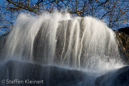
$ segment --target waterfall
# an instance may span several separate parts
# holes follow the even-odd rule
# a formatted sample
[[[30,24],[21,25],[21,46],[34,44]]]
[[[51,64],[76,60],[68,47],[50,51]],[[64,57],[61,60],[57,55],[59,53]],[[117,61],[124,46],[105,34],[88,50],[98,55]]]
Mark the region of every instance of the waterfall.
[[[105,23],[100,20],[94,18],[89,16],[83,18],[79,17],[71,17],[70,14],[52,13],[54,14],[43,14],[38,16],[34,16],[27,14],[20,14],[12,30],[9,35],[4,49],[2,53],[3,53],[4,58],[9,59],[16,59],[24,61],[39,62],[42,64],[52,64],[66,66],[76,68],[89,68],[91,69],[96,68],[96,69],[113,67],[120,66],[122,63],[120,59],[117,42],[116,41],[114,32],[109,28],[107,27]]]
[[[90,16],[87,16],[83,18],[79,17],[74,17],[67,13],[62,14],[60,13],[43,13],[42,15],[34,16],[29,14],[25,14],[21,13],[18,17],[8,37],[2,52],[1,55],[4,60],[13,60],[25,62],[37,63],[41,65],[53,65],[57,67],[73,68],[73,69],[90,72],[94,72],[96,74],[111,70],[122,67],[123,65],[119,52],[118,47],[117,40],[116,40],[114,32],[109,28],[107,26],[104,22],[98,19],[94,18]],[[89,78],[88,80],[93,80],[93,78]],[[91,74],[89,73],[89,76],[94,76]],[[90,83],[89,86],[93,86]]]

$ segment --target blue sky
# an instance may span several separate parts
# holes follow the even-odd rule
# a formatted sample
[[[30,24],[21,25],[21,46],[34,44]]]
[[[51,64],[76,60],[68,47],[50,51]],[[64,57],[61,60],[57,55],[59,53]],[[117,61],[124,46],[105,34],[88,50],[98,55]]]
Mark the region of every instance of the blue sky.
[[[0,31],[0,34],[4,34],[7,30],[3,29],[0,29],[3,31]],[[7,0],[0,0],[0,6],[4,5],[6,5],[2,3],[5,1]],[[125,23],[126,24],[121,24],[124,26],[120,26],[123,27],[128,26],[129,24]],[[7,14],[6,19],[11,20],[9,14],[8,16]],[[101,13],[103,13],[105,11],[102,9],[98,11],[102,12]],[[29,0],[34,3],[37,1],[35,0]],[[111,28],[114,29],[119,29],[117,28]],[[3,10],[6,11],[8,10]],[[15,20],[14,18],[13,20]],[[102,14],[100,14],[100,15],[101,15]],[[105,20],[106,20],[106,19],[105,18]],[[108,22],[108,21],[107,20],[107,22]],[[120,28],[121,27],[119,27],[119,28]]]

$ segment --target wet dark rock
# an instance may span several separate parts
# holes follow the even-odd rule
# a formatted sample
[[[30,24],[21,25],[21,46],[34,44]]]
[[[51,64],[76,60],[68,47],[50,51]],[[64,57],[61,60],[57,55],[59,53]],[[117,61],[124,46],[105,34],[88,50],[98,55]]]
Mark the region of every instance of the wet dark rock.
[[[128,35],[129,35],[129,27],[124,27],[126,28],[121,28],[117,30],[120,32],[122,32]]]
[[[118,40],[118,44],[120,52],[120,54],[121,54],[123,58],[121,58],[125,60],[128,65],[129,61],[129,35],[126,34],[122,32],[120,33],[116,31],[115,34],[116,32],[116,37]]]
[[[8,36],[7,34],[5,35],[0,36],[0,54],[2,51],[4,46]]]
[[[106,73],[106,74],[101,76],[97,78],[95,83],[96,85],[97,86],[129,86],[129,66],[127,66],[113,71],[111,72]]]
[[[73,70],[72,68],[72,70],[63,68],[61,68],[54,66],[43,66],[36,64],[34,64],[26,62],[11,61],[7,61],[9,62],[5,62],[7,63],[0,66],[0,82],[3,78],[5,80],[9,79],[10,80],[14,80],[16,79],[21,80],[23,81],[27,79],[32,80],[43,80],[44,84],[35,84],[37,85],[33,84],[34,85],[30,84],[28,84],[14,85],[15,84],[11,85],[8,86],[71,86],[73,85],[76,86],[78,82],[83,81],[84,77],[86,77],[86,74],[83,72],[77,70]],[[0,86],[7,86],[9,85],[5,84],[0,83]]]

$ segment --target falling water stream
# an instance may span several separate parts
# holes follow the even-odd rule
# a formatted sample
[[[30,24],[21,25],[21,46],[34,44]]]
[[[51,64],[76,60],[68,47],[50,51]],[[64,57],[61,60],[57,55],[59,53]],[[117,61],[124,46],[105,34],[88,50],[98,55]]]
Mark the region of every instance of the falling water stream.
[[[123,66],[123,64],[119,53],[117,41],[114,32],[109,28],[108,28],[104,22],[95,18],[89,16],[83,17],[85,18],[78,17],[74,17],[67,13],[63,14],[59,13],[55,13],[51,14],[45,13],[41,15],[37,16],[33,16],[29,14],[22,14],[24,13],[20,14],[16,21],[12,30],[8,36],[8,37],[2,52],[1,55],[4,61],[13,60],[22,62],[26,62],[30,63],[35,64],[54,66],[67,69],[74,70],[82,71],[88,75],[88,78],[84,79],[84,81],[80,82],[77,83],[76,86],[94,86],[94,80],[99,76],[106,73],[106,72],[114,70]],[[16,71],[22,72],[23,71],[17,69]],[[62,86],[64,85],[60,85],[58,86]],[[66,85],[64,86],[68,86],[70,85]]]

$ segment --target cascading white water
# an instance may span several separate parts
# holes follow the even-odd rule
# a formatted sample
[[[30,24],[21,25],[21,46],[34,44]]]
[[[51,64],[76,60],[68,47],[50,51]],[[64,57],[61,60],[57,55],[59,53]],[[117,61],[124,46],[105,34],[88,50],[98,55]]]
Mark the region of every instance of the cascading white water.
[[[117,44],[116,42],[115,35],[112,30],[105,25],[105,23],[97,19],[90,17],[90,16],[82,18],[78,17],[71,17],[69,13],[64,14],[58,13],[55,13],[51,14],[44,14],[37,16],[32,16],[28,14],[20,14],[12,30],[9,35],[4,49],[2,53],[5,59],[16,59],[24,61],[39,62],[42,64],[52,64],[66,66],[76,68],[95,69],[99,70],[102,69],[102,70],[116,68],[122,66],[122,62],[121,62]]]
[[[43,65],[55,65],[59,67],[65,67],[72,68],[76,69],[80,71],[84,71],[87,75],[86,79],[84,81],[80,82],[77,83],[76,86],[81,86],[85,83],[85,86],[95,86],[95,82],[96,78],[104,73],[108,72],[109,70],[113,70],[116,68],[122,67],[123,65],[119,52],[117,43],[116,41],[114,32],[109,28],[107,27],[105,23],[100,20],[94,18],[89,16],[84,18],[78,17],[73,17],[69,14],[67,13],[63,14],[59,13],[47,14],[49,13],[45,13],[43,14],[38,16],[34,16],[27,14],[20,14],[16,21],[12,30],[9,35],[1,55],[4,60],[13,60],[11,59],[22,61],[28,61],[32,63],[37,63]],[[15,75],[19,78],[19,71],[23,76],[25,79],[26,77],[24,73],[30,74],[31,77],[31,75],[28,69],[32,70],[34,68],[29,65],[30,68],[27,69],[26,67],[29,64],[23,65],[21,69],[19,69],[19,65],[24,63],[19,63],[19,64],[15,62],[14,65],[12,62],[8,62],[11,66],[6,65],[5,67],[4,65],[6,71],[6,66],[8,66],[7,70],[5,75],[9,77],[9,73],[8,72],[10,67],[12,67],[10,70],[13,71],[12,74],[13,79]],[[63,77],[66,76],[67,72],[63,72]],[[77,77],[83,76],[79,72]],[[51,79],[49,79],[46,75],[45,77],[46,81]],[[24,66],[26,68],[24,72],[22,73],[23,69]],[[47,86],[51,86],[49,82]],[[77,74],[73,72],[72,72],[71,74]],[[45,75],[48,71],[47,72],[43,72]],[[15,66],[15,63],[18,64],[18,66],[17,65]],[[52,73],[51,70],[48,72]],[[47,68],[46,69],[41,71],[45,71]],[[14,70],[16,69],[18,68],[18,70]],[[41,70],[39,69],[37,68],[37,70]],[[1,72],[2,74],[5,72]],[[85,75],[85,74],[81,72],[81,73]],[[34,73],[35,75],[35,72],[31,72]],[[17,73],[16,75],[15,72]],[[41,77],[42,78],[45,76]],[[66,80],[67,82],[67,77]],[[61,86],[63,85],[58,85]]]

